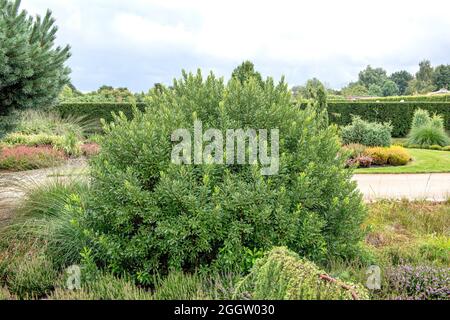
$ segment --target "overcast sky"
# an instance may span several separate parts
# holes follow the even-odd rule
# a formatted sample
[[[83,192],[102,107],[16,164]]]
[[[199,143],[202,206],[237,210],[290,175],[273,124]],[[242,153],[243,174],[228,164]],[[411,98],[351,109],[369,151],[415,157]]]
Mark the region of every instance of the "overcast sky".
[[[234,67],[244,60],[252,60],[263,75],[278,78],[285,74],[289,85],[302,84],[309,78],[317,77],[331,87],[338,88],[357,78],[358,72],[368,64],[376,67],[380,66],[391,72],[402,68],[414,73],[418,68],[418,62],[423,59],[430,59],[433,65],[450,64],[450,0],[386,0],[368,1],[358,0],[270,1],[228,0],[224,1],[168,0],[22,0],[22,7],[32,14],[44,14],[47,7],[52,10],[59,26],[58,44],[71,44],[72,56],[68,63],[72,70],[72,80],[75,86],[83,91],[95,90],[101,85],[123,86],[135,91],[146,91],[157,82],[171,84],[174,77],[179,77],[182,69],[194,72],[199,66],[203,70],[211,70],[227,79]]]

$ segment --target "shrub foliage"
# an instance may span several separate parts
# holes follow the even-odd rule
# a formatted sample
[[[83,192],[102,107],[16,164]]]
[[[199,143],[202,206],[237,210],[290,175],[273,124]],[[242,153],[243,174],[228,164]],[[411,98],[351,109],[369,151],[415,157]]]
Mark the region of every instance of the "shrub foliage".
[[[269,77],[262,87],[254,78],[242,83],[234,78],[226,85],[212,74],[204,80],[199,70],[197,75],[183,73],[182,79],[175,81],[173,89],[153,96],[148,110],[144,114],[136,110],[132,121],[123,114],[115,117],[115,122],[105,127],[106,135],[101,144],[101,152],[92,162],[92,191],[86,214],[87,232],[91,238],[93,250],[99,262],[114,272],[130,272],[142,283],[149,282],[153,272],[166,272],[170,269],[192,270],[199,267],[211,267],[221,269],[234,268],[248,249],[266,249],[276,245],[284,245],[305,256],[319,260],[327,254],[347,257],[355,253],[362,235],[360,224],[365,214],[360,195],[350,180],[351,172],[344,169],[345,159],[336,156],[340,149],[336,128],[323,126],[324,117],[311,109],[303,110],[292,108],[287,87],[283,81],[276,86]],[[232,129],[241,128],[278,128],[280,132],[280,173],[273,176],[261,176],[259,165],[176,165],[171,163],[171,133],[177,128],[192,128],[194,119],[202,120],[204,128]]]
[[[393,146],[388,148],[378,147],[368,148],[364,151],[365,155],[373,159],[372,160],[373,164],[380,165],[389,165],[396,166],[405,165],[411,160],[411,156],[405,148],[398,146]]]
[[[364,120],[359,117],[355,116],[353,119],[351,124],[342,128],[342,139],[344,144],[361,144],[367,146],[390,146],[391,142],[391,138],[392,126],[388,123],[380,124],[382,123],[374,123],[368,122]]]

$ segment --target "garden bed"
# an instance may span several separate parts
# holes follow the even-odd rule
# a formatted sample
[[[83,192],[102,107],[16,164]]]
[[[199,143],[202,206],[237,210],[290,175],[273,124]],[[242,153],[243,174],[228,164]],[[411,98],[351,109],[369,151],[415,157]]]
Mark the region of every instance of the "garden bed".
[[[362,174],[381,173],[390,174],[401,173],[405,174],[412,173],[450,173],[450,152],[442,151],[419,149],[408,149],[408,150],[414,160],[403,166],[382,166],[367,168],[360,168],[355,170],[355,173]]]

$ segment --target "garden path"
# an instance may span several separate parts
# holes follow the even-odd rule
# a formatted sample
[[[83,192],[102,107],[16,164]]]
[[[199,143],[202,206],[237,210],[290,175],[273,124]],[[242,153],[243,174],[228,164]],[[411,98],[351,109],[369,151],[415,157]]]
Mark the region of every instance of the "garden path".
[[[66,177],[72,174],[77,175],[82,171],[87,168],[87,164],[86,159],[82,158],[76,159],[69,159],[63,166],[51,168],[42,169],[17,172],[5,172],[0,171],[0,226],[8,220],[11,216],[14,206],[16,206],[20,199],[25,194],[25,190],[34,184],[40,183],[47,180],[54,179],[58,177]]]
[[[363,194],[366,201],[373,201],[381,199],[400,199],[417,200],[440,201],[445,201],[450,198],[450,173],[429,173],[427,174],[355,174],[353,180],[357,182],[358,187]]]

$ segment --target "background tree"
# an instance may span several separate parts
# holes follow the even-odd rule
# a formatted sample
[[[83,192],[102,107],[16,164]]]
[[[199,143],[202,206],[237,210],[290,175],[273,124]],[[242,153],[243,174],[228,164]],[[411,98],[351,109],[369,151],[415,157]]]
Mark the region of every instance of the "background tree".
[[[433,91],[436,89],[433,83],[433,75],[434,71],[429,60],[424,60],[419,63],[419,70],[416,74],[416,79],[410,82],[408,88],[407,92],[411,94],[420,93],[425,93]]]
[[[307,92],[308,98],[316,98],[318,94],[322,94],[326,95],[326,91],[325,87],[322,83],[321,81],[316,78],[312,78],[307,81],[305,87]]]
[[[435,68],[433,75],[433,84],[436,88],[437,89],[442,89],[442,88],[446,89],[450,89],[450,65],[440,65]]]
[[[250,78],[254,78],[262,85],[263,83],[261,74],[255,70],[254,64],[250,61],[246,60],[242,64],[235,68],[232,74],[232,78],[237,78],[242,84],[249,80]]]
[[[368,96],[368,90],[365,86],[361,84],[356,82],[353,82],[348,85],[348,86],[343,88],[341,91],[343,96]]]
[[[97,94],[104,98],[105,101],[122,102],[133,102],[135,101],[135,97],[128,89],[128,88],[121,87],[123,88],[114,88],[111,86],[102,86],[97,90]]]
[[[63,87],[69,83],[69,77],[70,69],[63,65],[70,56],[70,50],[69,45],[63,48],[54,46],[57,30],[54,20],[49,9],[42,19],[39,15],[34,18],[29,16],[26,11],[19,9],[21,1],[0,0],[0,113],[4,113],[13,108],[21,109],[26,108],[47,106],[55,101]]]
[[[373,84],[377,85],[381,87],[383,84],[387,79],[387,74],[385,70],[381,68],[373,68],[369,65],[368,65],[365,70],[361,71],[359,74],[359,80],[360,84],[364,85],[367,89]]]
[[[386,80],[383,85],[381,89],[382,89],[382,92],[383,96],[394,96],[399,94],[399,90],[398,87],[394,81],[390,80]]]
[[[408,85],[409,82],[414,79],[413,75],[409,73],[409,72],[405,70],[400,70],[402,71],[393,72],[389,78],[397,85],[399,92],[400,95],[404,95],[406,92]]]
[[[294,97],[305,97],[307,94],[306,87],[302,85],[296,85],[291,88],[291,92]]]
[[[382,89],[379,85],[375,84],[371,84],[369,87],[368,91],[368,95],[371,96],[377,97],[382,96]]]
[[[416,74],[416,79],[421,82],[426,82],[431,83],[432,81],[433,75],[433,71],[434,71],[429,60],[424,60],[419,63],[419,70]]]

